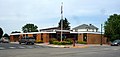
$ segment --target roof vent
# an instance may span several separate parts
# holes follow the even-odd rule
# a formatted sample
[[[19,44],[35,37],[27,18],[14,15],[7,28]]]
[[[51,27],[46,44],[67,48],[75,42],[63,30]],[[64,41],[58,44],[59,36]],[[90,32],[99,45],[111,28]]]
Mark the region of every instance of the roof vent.
[[[91,26],[93,24],[88,24]]]

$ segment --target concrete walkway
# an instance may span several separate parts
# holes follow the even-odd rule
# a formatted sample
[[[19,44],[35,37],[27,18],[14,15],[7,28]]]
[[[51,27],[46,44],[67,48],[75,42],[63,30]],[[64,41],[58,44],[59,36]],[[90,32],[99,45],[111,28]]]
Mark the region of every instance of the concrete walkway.
[[[53,47],[54,47],[67,48],[83,48],[94,47],[98,47],[102,45],[98,44],[75,44],[75,46],[71,45],[55,45],[47,43],[41,43],[39,44],[35,44],[37,45],[41,45]],[[103,44],[102,46],[109,46],[111,45],[107,45]]]
[[[35,43],[35,45],[40,45],[53,47],[66,48],[82,48],[95,47],[99,47],[102,45],[98,44],[75,44],[75,46],[71,45],[55,45],[47,43]],[[12,43],[19,44],[19,42],[9,42]],[[102,46],[109,46],[111,45],[103,44]]]

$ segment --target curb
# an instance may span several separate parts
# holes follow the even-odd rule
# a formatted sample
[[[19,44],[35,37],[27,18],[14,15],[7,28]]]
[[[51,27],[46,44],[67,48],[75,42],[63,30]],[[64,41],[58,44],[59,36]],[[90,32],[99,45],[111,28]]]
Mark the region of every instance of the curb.
[[[58,45],[49,45],[41,44],[37,44],[35,45],[40,45],[53,47],[64,48],[88,48],[88,46],[84,45],[86,46],[78,46],[72,47],[74,46],[70,46]]]

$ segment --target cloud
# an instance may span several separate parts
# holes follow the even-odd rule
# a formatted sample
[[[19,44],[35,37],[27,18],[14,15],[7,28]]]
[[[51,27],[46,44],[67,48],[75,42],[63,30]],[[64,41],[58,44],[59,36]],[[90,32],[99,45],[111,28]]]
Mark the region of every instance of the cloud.
[[[72,24],[69,24],[73,27],[80,24],[85,23],[91,23],[99,26],[99,24],[104,23],[104,22],[107,18],[108,16],[109,18],[109,15],[116,13],[120,14],[119,8],[120,4],[119,5],[120,0],[114,0],[116,1],[108,0],[0,0],[0,26],[3,27],[5,32],[8,33],[9,33],[14,30],[21,30],[21,27],[27,23],[33,23],[37,25],[38,25],[39,28],[44,28],[48,27],[57,26],[58,23],[60,19],[60,11],[61,1],[63,1],[64,18],[65,16],[69,21]]]

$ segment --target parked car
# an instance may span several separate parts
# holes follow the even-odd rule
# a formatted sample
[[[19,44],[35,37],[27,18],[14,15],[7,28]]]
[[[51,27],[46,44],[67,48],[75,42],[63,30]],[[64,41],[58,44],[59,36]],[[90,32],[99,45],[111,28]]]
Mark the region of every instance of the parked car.
[[[2,39],[0,39],[0,44],[2,41]]]
[[[23,43],[27,45],[30,44],[34,45],[35,39],[34,37],[24,37],[19,40],[19,44]]]
[[[9,39],[8,39],[4,37],[0,39],[0,43],[9,43],[10,42]]]
[[[112,46],[120,46],[120,40],[116,40],[112,42],[111,45]]]

